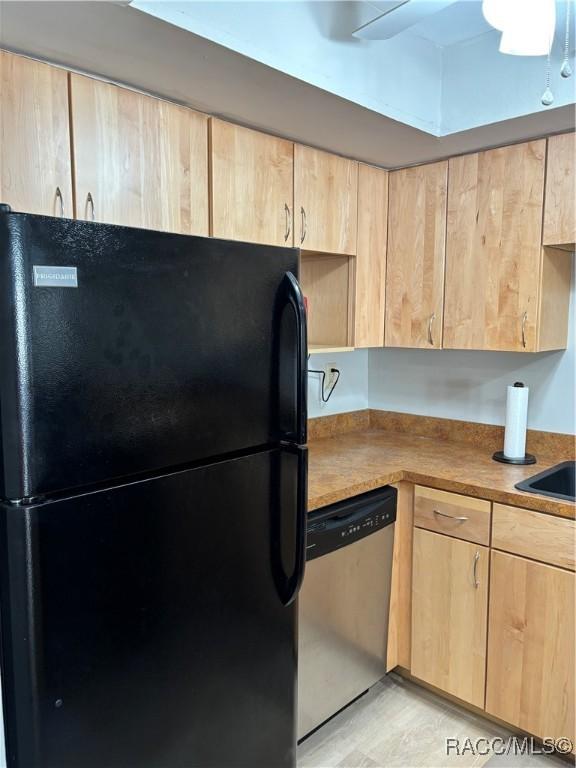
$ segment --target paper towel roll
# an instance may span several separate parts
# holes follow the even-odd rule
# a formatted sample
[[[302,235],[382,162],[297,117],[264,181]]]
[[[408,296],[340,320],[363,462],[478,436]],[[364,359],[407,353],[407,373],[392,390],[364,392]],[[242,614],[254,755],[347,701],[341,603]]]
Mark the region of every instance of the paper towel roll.
[[[507,387],[506,419],[505,426],[504,449],[503,453],[506,458],[515,459],[524,458],[526,451],[526,441],[527,419],[529,388],[524,386],[522,382],[517,382],[512,386]]]

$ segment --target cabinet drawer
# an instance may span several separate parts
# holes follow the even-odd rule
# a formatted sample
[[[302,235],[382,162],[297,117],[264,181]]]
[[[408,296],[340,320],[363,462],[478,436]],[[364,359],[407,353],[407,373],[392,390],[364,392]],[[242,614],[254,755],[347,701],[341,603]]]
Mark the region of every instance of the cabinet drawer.
[[[494,504],[492,528],[492,547],[575,571],[575,549],[576,525],[574,521],[525,509],[499,504]]]
[[[489,542],[490,532],[490,502],[483,500],[416,485],[414,497],[414,522],[415,526],[487,546]]]

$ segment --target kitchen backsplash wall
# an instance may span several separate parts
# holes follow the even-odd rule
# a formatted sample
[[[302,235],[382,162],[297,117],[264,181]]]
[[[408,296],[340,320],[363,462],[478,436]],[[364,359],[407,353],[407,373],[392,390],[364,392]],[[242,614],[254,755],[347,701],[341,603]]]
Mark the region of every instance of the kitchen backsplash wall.
[[[376,349],[355,351],[350,353],[311,355],[308,368],[320,369],[324,364],[333,363],[341,370],[341,379],[328,403],[320,404],[318,374],[309,374],[309,417],[313,417],[370,408],[494,424],[504,424],[506,385],[520,380],[530,387],[528,427],[532,429],[572,434],[576,431],[574,396],[576,385],[575,324],[576,320],[575,293],[573,280],[570,311],[569,343],[566,351],[535,354],[441,350]]]
[[[368,397],[370,408],[494,424],[503,424],[505,416],[506,385],[522,380],[530,389],[528,427],[532,429],[574,434],[576,420],[574,394],[576,390],[575,375],[575,292],[573,278],[570,311],[570,326],[568,347],[565,351],[535,354],[443,350],[373,349],[369,356]]]
[[[363,349],[352,352],[317,354],[311,355],[308,362],[308,369],[322,370],[323,366],[334,363],[341,373],[341,377],[328,403],[320,403],[320,378],[318,374],[310,373],[308,379],[308,413],[310,418],[344,412],[364,409],[368,407],[368,359],[369,351]]]

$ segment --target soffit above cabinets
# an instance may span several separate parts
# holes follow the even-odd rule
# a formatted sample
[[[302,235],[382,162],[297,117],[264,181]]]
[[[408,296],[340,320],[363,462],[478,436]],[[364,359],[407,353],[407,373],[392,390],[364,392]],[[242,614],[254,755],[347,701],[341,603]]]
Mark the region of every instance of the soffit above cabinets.
[[[132,4],[103,2],[0,2],[0,46],[140,89],[239,123],[388,168],[405,166],[490,146],[505,144],[574,128],[573,100],[558,96],[551,110],[535,110],[542,89],[543,59],[525,59],[531,85],[524,88],[521,115],[502,119],[524,79],[518,77],[516,57],[501,57],[507,66],[495,89],[493,79],[481,86],[472,79],[479,67],[473,62],[492,45],[492,33],[480,34],[460,44],[443,47],[438,43],[447,28],[428,27],[429,40],[418,27],[389,41],[357,41],[351,35],[361,22],[380,12],[381,2],[272,2],[158,3],[154,16],[149,2],[145,13],[138,0]],[[257,56],[250,49],[249,25],[234,24],[219,32],[209,7],[219,10],[219,24],[226,20],[226,11],[234,13],[233,22],[253,11],[256,5],[261,11],[255,27],[263,41]],[[290,74],[267,60],[274,50],[287,51],[303,68]],[[187,28],[200,22],[189,13],[204,13],[202,33]],[[362,85],[360,93],[343,93],[341,83]],[[160,6],[174,15],[170,21],[159,18]],[[316,83],[305,80],[315,68],[321,72]],[[322,42],[316,45],[307,37],[314,29]],[[445,76],[441,85],[436,76],[443,61]],[[446,91],[461,94],[447,104]],[[493,103],[493,112],[486,117],[486,99]],[[270,32],[270,14],[274,14],[276,33]],[[381,44],[393,53],[382,59]],[[464,67],[462,57],[464,48],[471,48]],[[363,51],[370,51],[367,71]],[[443,119],[450,130],[439,130]],[[564,82],[572,92],[573,80]],[[334,6],[342,7],[334,17]]]

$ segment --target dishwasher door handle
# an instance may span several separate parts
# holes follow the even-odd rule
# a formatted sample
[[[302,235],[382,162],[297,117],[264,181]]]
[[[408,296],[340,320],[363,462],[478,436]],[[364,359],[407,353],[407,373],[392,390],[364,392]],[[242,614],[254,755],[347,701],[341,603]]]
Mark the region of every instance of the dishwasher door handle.
[[[344,515],[335,515],[324,520],[327,528],[331,529],[344,528],[358,520],[363,518],[368,514],[376,510],[381,506],[380,501],[372,504],[363,504]]]

